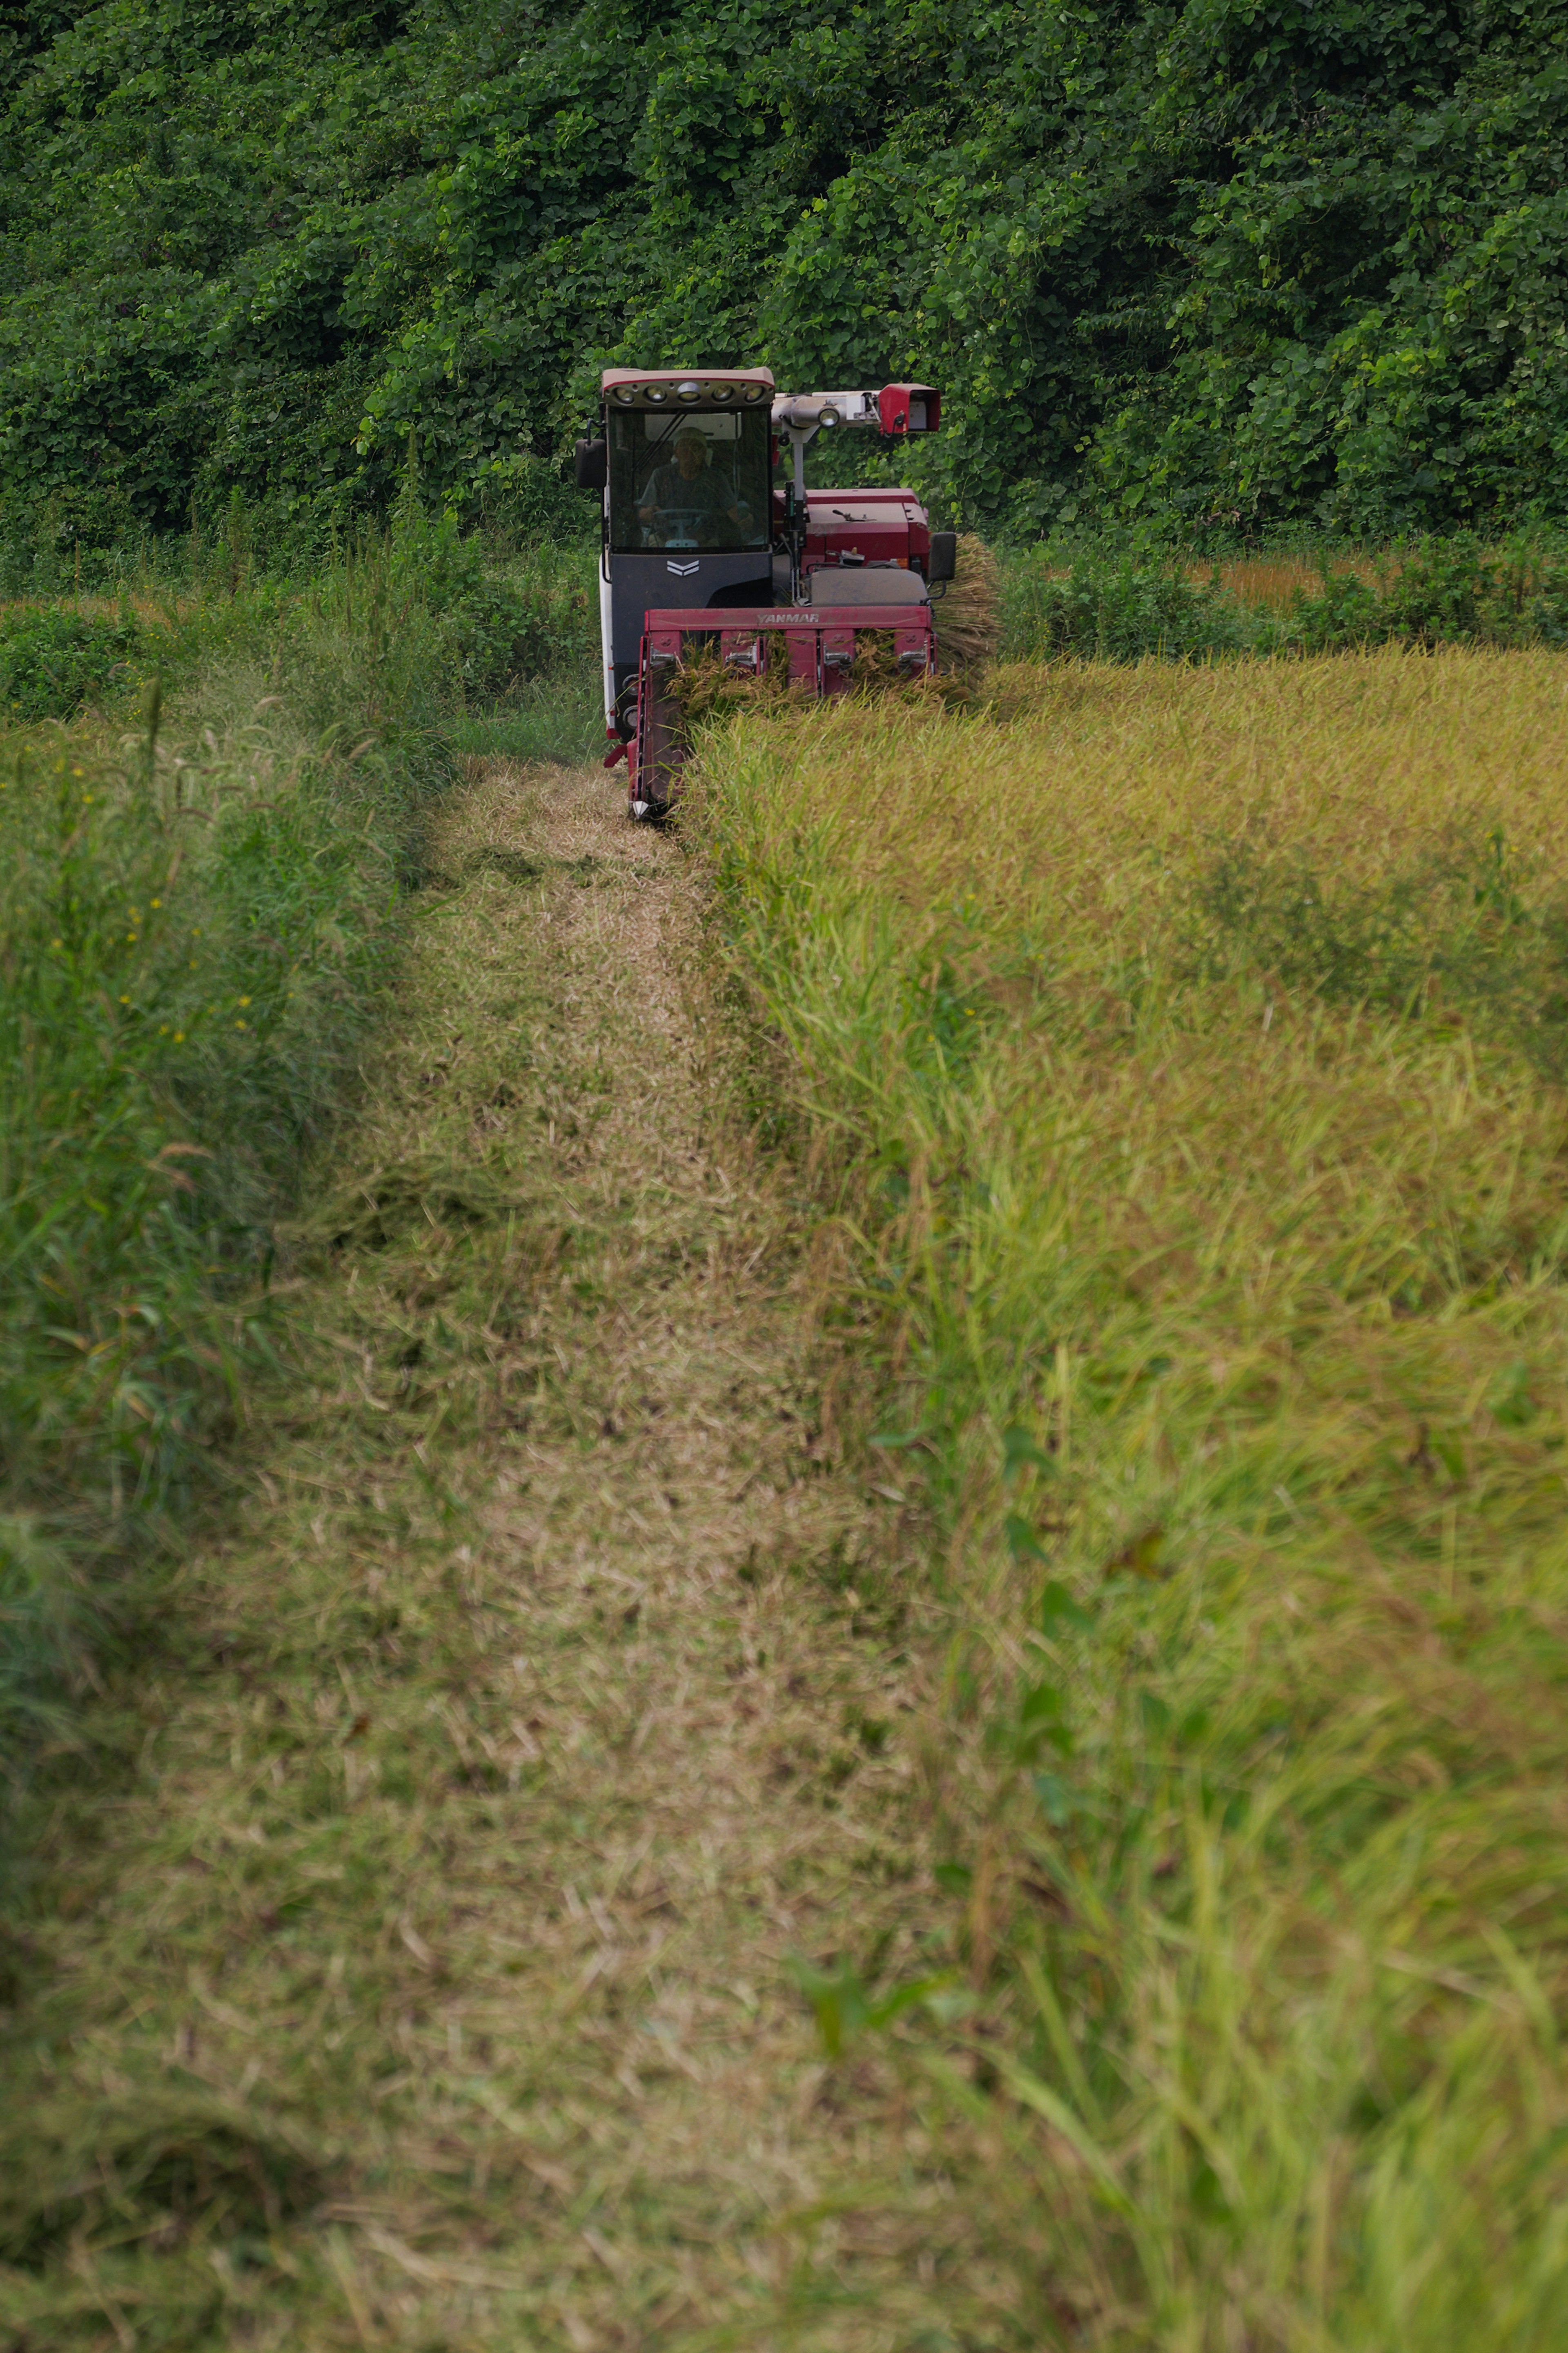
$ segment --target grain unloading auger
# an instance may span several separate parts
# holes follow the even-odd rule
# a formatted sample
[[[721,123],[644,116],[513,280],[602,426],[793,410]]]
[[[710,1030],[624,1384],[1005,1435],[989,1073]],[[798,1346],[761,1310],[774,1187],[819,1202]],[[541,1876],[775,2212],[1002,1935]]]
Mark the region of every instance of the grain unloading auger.
[[[936,654],[929,588],[953,576],[954,534],[930,532],[927,512],[908,488],[807,489],[804,452],[817,434],[855,427],[899,437],[938,429],[942,397],[932,386],[898,383],[875,390],[779,396],[770,370],[615,370],[601,377],[602,432],[577,443],[577,483],[602,495],[600,605],[609,767],[626,758],[632,816],[661,816],[677,792],[682,749],[679,708],[670,691],[679,664],[708,648],[733,672],[762,675],[772,637],[784,637],[790,681],[826,697],[847,689],[860,632],[888,633],[896,666],[911,679],[933,671]],[[793,459],[788,479],[778,485],[773,475],[785,448]]]

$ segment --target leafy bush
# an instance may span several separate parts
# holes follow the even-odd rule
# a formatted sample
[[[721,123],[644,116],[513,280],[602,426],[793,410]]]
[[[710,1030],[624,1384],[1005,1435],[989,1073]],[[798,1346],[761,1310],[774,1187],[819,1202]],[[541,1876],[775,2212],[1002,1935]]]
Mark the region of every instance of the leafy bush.
[[[1120,662],[1151,657],[1177,660],[1275,651],[1320,652],[1382,643],[1510,646],[1568,644],[1568,554],[1557,541],[1521,535],[1489,547],[1471,533],[1427,538],[1386,553],[1370,578],[1323,555],[1316,586],[1298,586],[1282,611],[1254,605],[1215,573],[1206,580],[1191,577],[1173,553],[1154,546],[1135,553],[1089,543],[1066,551],[1042,546],[1011,554],[1003,566],[1004,651],[1013,659],[1040,660],[1064,655]]]
[[[885,1],[760,16],[751,0],[675,0],[652,14],[613,0],[548,9],[278,9],[244,0],[199,19],[169,0],[37,16],[2,62],[5,173],[0,311],[0,484],[54,502],[63,537],[101,544],[201,516],[212,537],[236,483],[284,531],[302,513],[342,517],[392,496],[411,427],[438,491],[577,535],[560,486],[511,465],[552,460],[580,427],[599,363],[769,362],[797,388],[933,376],[948,394],[943,432],[913,460],[962,516],[1033,533],[1093,509],[1218,533],[1294,517],[1365,536],[1563,510],[1568,406],[1554,353],[1568,288],[1561,162],[1568,109],[1556,0],[1517,0],[1506,8],[1366,10],[1354,0],[1292,10],[1263,38],[1252,6],[1041,11],[1004,0]]]
[[[579,576],[535,565],[500,573],[481,572],[447,609],[445,617],[464,691],[482,697],[503,695],[528,679],[557,677],[593,665],[597,651],[597,614]]]
[[[441,661],[452,687],[462,696],[498,697],[527,680],[558,678],[597,667],[597,614],[588,596],[594,560],[585,547],[561,550],[546,543],[498,563],[484,533],[463,531],[454,512],[428,514],[411,479],[406,481],[386,541],[361,533],[360,544],[387,574],[387,596],[404,612],[417,605],[434,618]]]
[[[1446,540],[1429,537],[1386,561],[1375,586],[1351,574],[1328,572],[1319,595],[1299,598],[1279,640],[1310,651],[1355,642],[1462,643],[1504,646],[1568,644],[1568,554],[1526,537],[1487,548],[1471,533],[1459,533]]]
[[[130,621],[110,623],[58,610],[48,610],[12,621],[0,629],[0,723],[6,718],[24,723],[47,718],[72,719],[86,702],[129,679],[131,664],[138,649],[138,631]]]
[[[597,502],[579,491],[569,472],[524,448],[495,459],[480,477],[477,488],[477,503],[488,540],[498,552],[509,554],[543,543],[595,546],[599,538],[600,516]]]
[[[1169,559],[1101,555],[1094,550],[1078,551],[1065,573],[1053,568],[1049,552],[1042,549],[1012,559],[1005,568],[1003,607],[1004,652],[1012,659],[1042,660],[1064,654],[1123,662],[1152,654],[1177,660],[1249,650],[1272,635],[1266,617],[1251,613],[1217,585],[1190,582]]]

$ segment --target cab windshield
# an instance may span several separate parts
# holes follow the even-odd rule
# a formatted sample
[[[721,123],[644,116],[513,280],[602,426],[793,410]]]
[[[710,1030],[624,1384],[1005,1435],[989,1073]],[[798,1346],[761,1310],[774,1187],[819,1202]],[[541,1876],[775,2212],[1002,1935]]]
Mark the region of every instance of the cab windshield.
[[[650,409],[610,411],[608,425],[611,545],[616,553],[655,549],[764,549],[772,543],[768,416],[764,410],[715,412]]]

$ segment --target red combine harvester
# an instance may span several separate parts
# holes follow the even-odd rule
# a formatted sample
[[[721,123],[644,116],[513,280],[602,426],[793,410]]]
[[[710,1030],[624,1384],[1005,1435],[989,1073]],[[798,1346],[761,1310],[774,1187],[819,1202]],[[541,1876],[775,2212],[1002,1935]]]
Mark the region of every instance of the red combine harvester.
[[[641,819],[663,816],[678,790],[681,749],[678,708],[668,689],[679,662],[708,647],[736,672],[761,674],[772,635],[787,638],[789,679],[829,697],[847,687],[858,631],[891,632],[895,659],[911,677],[931,673],[936,662],[929,588],[953,576],[955,535],[929,531],[927,512],[910,489],[807,490],[804,451],[816,434],[854,427],[898,437],[939,429],[942,396],[931,386],[899,383],[876,390],[778,396],[770,370],[614,370],[602,375],[603,431],[576,444],[577,484],[602,495],[600,596],[606,727],[612,745],[605,765],[626,760],[630,814]],[[792,478],[777,485],[773,478],[786,444],[793,456]]]

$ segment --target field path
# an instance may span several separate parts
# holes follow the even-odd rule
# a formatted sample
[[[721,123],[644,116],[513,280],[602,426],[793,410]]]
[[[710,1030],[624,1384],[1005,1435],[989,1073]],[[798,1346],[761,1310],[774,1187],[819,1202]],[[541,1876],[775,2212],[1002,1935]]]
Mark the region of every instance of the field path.
[[[129,2253],[77,2246],[70,2292],[90,2342],[618,2348],[703,2343],[894,2348],[934,2317],[945,2253],[931,2152],[883,2061],[826,2068],[789,1956],[910,1973],[928,1883],[910,1633],[890,1597],[900,1505],[841,1469],[801,1306],[786,1212],[714,1118],[722,1031],[703,1015],[696,878],[675,841],[628,824],[599,774],[480,768],[441,821],[404,1014],[307,1224],[289,1315],[309,1377],[283,1384],[256,1444],[251,1500],[181,1577],[169,1652],[131,1693],[121,1790],[68,1799],[51,1841],[65,1883],[29,2030],[71,2052],[47,2073],[61,2152],[110,2140],[153,2221]],[[64,2318],[58,2288],[39,2286],[34,2324]]]

